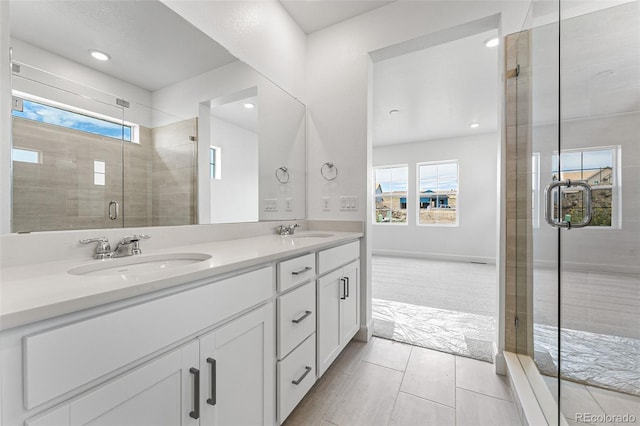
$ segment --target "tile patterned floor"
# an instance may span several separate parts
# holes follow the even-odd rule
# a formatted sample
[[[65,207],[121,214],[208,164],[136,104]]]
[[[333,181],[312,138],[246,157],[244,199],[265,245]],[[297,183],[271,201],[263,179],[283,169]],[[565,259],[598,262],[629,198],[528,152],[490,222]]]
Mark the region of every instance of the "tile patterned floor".
[[[407,426],[414,425],[429,426],[476,426],[480,425],[515,426],[520,423],[506,377],[494,374],[492,365],[484,362],[374,337],[369,343],[352,341],[291,414],[284,424],[288,426],[304,425],[339,426]]]

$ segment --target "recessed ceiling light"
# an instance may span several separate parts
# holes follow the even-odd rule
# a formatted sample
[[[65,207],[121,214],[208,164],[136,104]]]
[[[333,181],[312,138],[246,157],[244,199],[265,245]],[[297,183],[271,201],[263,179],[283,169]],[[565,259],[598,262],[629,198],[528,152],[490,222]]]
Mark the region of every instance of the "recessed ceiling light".
[[[498,37],[494,37],[485,41],[485,46],[490,48],[495,47],[499,45],[499,39]]]
[[[480,126],[479,123],[471,123],[469,127],[473,129],[478,128]]]
[[[97,50],[91,49],[93,50],[89,50],[90,55],[95,59],[102,61],[107,61],[112,57],[106,53]]]
[[[397,109],[392,109],[389,111],[389,115],[393,115],[399,113],[399,110]]]
[[[248,109],[252,109],[255,108],[255,104],[251,103],[245,103],[243,104],[244,108]]]

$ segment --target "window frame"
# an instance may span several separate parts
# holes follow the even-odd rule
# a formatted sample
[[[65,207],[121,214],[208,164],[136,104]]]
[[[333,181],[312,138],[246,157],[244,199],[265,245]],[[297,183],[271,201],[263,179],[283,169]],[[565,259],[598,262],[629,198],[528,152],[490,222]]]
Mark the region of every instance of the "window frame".
[[[592,190],[605,189],[611,189],[612,194],[611,215],[611,226],[587,226],[581,229],[604,230],[617,230],[622,229],[622,181],[621,158],[621,145],[607,145],[603,146],[599,146],[579,148],[570,148],[553,151],[550,159],[551,167],[550,183],[552,181],[555,165],[552,157],[567,153],[573,153],[578,152],[583,153],[591,151],[599,151],[610,150],[612,153],[612,174],[614,181],[612,185],[603,185],[591,186]],[[559,178],[562,171],[558,171]],[[562,168],[561,160],[560,162],[560,168]]]
[[[377,186],[376,171],[382,169],[406,168],[407,172],[407,182],[406,180],[407,188],[406,194],[407,200],[407,206],[408,206],[410,190],[409,185],[409,163],[401,163],[403,164],[398,164],[375,166],[372,167],[372,181],[373,185],[372,192],[372,198],[373,206],[371,219],[373,225],[388,226],[408,226],[409,222],[409,216],[410,212],[409,208],[403,209],[407,211],[407,217],[405,222],[378,222],[376,215],[376,200],[377,196],[376,191]]]
[[[460,163],[459,159],[451,159],[449,160],[444,160],[421,162],[416,162],[416,179],[415,196],[417,201],[415,206],[416,222],[416,226],[423,227],[460,227]],[[455,223],[420,223],[420,179],[420,166],[431,165],[450,164],[455,162],[456,166],[456,181],[458,187],[456,191],[456,219]]]
[[[12,110],[12,118],[20,118],[26,120],[32,121],[80,132],[87,133],[92,135],[111,139],[115,141],[132,143],[135,144],[140,144],[140,125],[120,119],[59,102],[49,99],[36,96],[21,92],[13,91],[12,95],[25,101],[42,105],[46,107],[51,108],[65,112],[79,115],[125,127],[129,129],[130,135],[130,140],[123,137],[116,137],[99,133],[87,131],[82,129],[41,121],[31,119],[31,118],[14,115]],[[116,104],[114,108],[118,107]]]

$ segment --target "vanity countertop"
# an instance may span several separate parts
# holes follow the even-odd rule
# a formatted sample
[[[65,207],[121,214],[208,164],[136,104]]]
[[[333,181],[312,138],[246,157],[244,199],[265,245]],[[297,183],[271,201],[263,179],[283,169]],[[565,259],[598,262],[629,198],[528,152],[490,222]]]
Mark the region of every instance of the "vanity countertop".
[[[195,281],[229,273],[333,246],[360,238],[364,234],[357,232],[332,232],[321,232],[332,235],[327,237],[312,237],[304,238],[305,232],[298,233],[294,236],[266,235],[248,238],[172,247],[168,249],[145,252],[138,258],[166,253],[198,253],[210,255],[210,259],[161,271],[129,276],[110,275],[88,276],[68,274],[69,269],[98,262],[114,262],[114,260],[79,260],[59,261],[3,268],[0,281],[0,330],[7,329],[141,295]],[[307,234],[316,234],[319,232],[307,232]]]

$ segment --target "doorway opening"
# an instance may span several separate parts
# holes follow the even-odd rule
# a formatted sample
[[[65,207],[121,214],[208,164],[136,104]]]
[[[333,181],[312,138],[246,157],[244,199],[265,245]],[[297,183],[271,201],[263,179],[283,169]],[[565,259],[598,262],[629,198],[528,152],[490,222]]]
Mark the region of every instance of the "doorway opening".
[[[374,335],[419,346],[491,362],[495,354],[498,311],[498,276],[496,266],[498,230],[498,158],[501,136],[499,124],[500,64],[499,32],[496,19],[487,18],[373,52],[371,81],[372,179],[370,211],[372,256],[372,315],[374,322]]]

